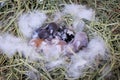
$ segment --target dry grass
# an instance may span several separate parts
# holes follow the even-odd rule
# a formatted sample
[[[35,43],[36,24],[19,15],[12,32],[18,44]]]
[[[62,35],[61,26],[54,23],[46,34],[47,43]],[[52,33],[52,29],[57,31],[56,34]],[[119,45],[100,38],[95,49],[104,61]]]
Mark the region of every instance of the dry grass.
[[[109,54],[109,60],[108,60],[100,65],[97,70],[92,71],[88,69],[87,71],[86,69],[86,74],[81,77],[80,76],[80,80],[119,80],[120,78],[120,5],[120,1],[118,0],[74,0],[45,0],[40,2],[40,0],[1,0],[0,2],[5,1],[4,5],[1,7],[0,8],[0,34],[6,32],[12,33],[13,34],[17,36],[20,36],[20,33],[17,26],[17,17],[23,12],[24,12],[36,9],[40,10],[44,10],[48,15],[52,14],[53,12],[57,10],[61,10],[61,7],[63,7],[58,5],[61,4],[71,3],[82,4],[80,3],[85,4],[95,9],[96,11],[96,16],[99,20],[99,22],[97,22],[85,23],[89,26],[86,27],[91,31],[97,32],[100,36],[102,36],[106,43],[106,44],[110,50]],[[35,73],[41,76],[41,80],[63,80],[66,78],[67,78],[65,71],[65,69],[61,67],[51,71],[47,71],[45,67],[43,62],[39,63],[37,62],[29,61],[26,59],[22,57],[22,55],[15,54],[12,58],[8,58],[6,55],[0,54],[0,80],[29,80],[29,78],[24,74],[28,72],[29,69],[35,70],[33,71],[37,72]],[[101,74],[104,70],[107,65],[108,67],[108,64],[110,68],[101,75]]]

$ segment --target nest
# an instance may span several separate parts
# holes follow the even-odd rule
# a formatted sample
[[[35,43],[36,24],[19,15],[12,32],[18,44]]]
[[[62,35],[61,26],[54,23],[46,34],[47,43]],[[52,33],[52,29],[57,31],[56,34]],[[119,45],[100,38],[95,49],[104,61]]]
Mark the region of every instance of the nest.
[[[85,31],[91,39],[94,31],[96,33],[103,38],[109,50],[108,55],[109,53],[108,59],[103,61],[99,59],[98,61],[98,65],[95,65],[95,69],[91,69],[89,68],[84,71],[85,74],[79,77],[79,78],[84,80],[93,79],[119,79],[119,77],[120,69],[119,71],[120,66],[119,62],[120,54],[119,56],[120,51],[120,47],[119,45],[120,41],[119,36],[120,33],[119,28],[119,11],[118,6],[119,1],[118,0],[112,1],[97,1],[95,2],[91,0],[91,2],[89,1],[65,1],[67,0],[59,1],[48,1],[50,0],[42,1],[36,0],[22,1],[24,0],[20,1],[8,0],[10,1],[0,1],[0,11],[1,9],[0,16],[0,26],[1,34],[8,33],[10,33],[14,35],[15,36],[24,38],[18,28],[17,21],[18,17],[24,12],[26,12],[37,9],[42,10],[47,14],[50,15],[48,20],[47,21],[48,24],[51,20],[51,16],[55,11],[59,11],[62,9],[63,5],[64,4],[68,3],[68,4],[72,3],[81,4],[85,4],[89,7],[93,7],[96,11],[96,17],[97,17],[99,21],[95,22],[83,21],[85,22],[87,27],[86,27]],[[29,59],[25,58],[23,58],[23,56],[16,53],[13,57],[9,58],[1,51],[0,61],[0,79],[6,79],[10,80],[17,79],[34,79],[38,80],[40,78],[44,80],[49,79],[53,80],[54,79],[56,80],[73,79],[68,77],[65,68],[61,66],[50,71],[45,68],[45,66],[44,62],[29,61]],[[71,24],[71,20],[72,20],[70,15],[64,17],[65,22],[69,25]],[[31,75],[35,77],[33,77],[27,76],[25,75]],[[68,61],[69,63],[69,59],[67,59]],[[40,76],[40,77],[38,76],[39,74]]]

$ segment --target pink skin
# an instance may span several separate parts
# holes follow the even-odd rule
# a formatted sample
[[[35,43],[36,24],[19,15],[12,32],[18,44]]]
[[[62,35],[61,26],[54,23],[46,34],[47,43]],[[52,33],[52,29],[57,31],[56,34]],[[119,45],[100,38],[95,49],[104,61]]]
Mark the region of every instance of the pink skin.
[[[44,44],[37,48],[39,49],[36,50],[41,51],[42,50],[44,54],[48,54],[49,55],[53,53],[50,52],[56,52],[57,55],[58,53],[61,54],[61,53],[64,49],[64,47],[67,43],[65,41],[57,39],[52,39],[51,41],[47,41],[46,39],[45,44],[46,42],[45,46]],[[51,53],[49,54],[47,53]],[[54,49],[54,50],[53,51],[53,49]]]
[[[84,32],[77,32],[74,39],[71,43],[73,47],[73,51],[76,52],[77,52],[82,48],[87,46],[88,42],[88,38],[86,33]]]
[[[46,48],[44,48],[45,51],[48,50],[46,49],[51,47],[49,46],[53,47],[60,46],[61,53],[63,50],[65,45],[67,45],[67,43],[65,41],[57,39],[58,38],[53,39],[50,41],[46,39],[45,40],[37,38],[35,39],[30,40],[29,44],[35,48],[37,52],[40,52],[41,51],[41,47],[43,47],[43,43],[42,45],[43,42],[46,43]],[[55,45],[57,46],[52,46]],[[47,47],[48,45],[49,47]],[[44,44],[44,46],[45,46],[45,45]]]
[[[44,39],[36,38],[31,40],[30,43],[30,44],[38,49],[40,49],[40,47],[42,43],[43,42],[47,43],[45,44],[47,45],[51,46],[49,45],[53,46],[51,45],[56,45],[60,46],[61,50],[61,51],[65,51],[65,54],[70,55],[68,54],[72,54],[68,48],[71,48],[72,51],[76,53],[77,52],[82,48],[87,46],[88,42],[88,38],[86,33],[84,32],[77,32],[75,35],[74,39],[70,42],[68,44],[63,40],[61,40],[59,36],[55,36],[54,40],[53,38],[50,39],[52,40],[50,40],[43,38]],[[47,26],[49,27],[48,30],[53,30],[53,31],[57,30],[57,25],[55,23],[51,23]],[[47,32],[43,32],[41,31],[42,36],[41,34],[41,36],[45,37],[47,35],[48,38],[49,37],[51,36],[47,34],[46,35],[44,35],[42,34]],[[57,40],[57,44],[56,42]]]
[[[41,46],[41,45],[44,40],[42,39],[37,38],[35,39],[31,39],[29,43],[30,45],[36,47],[36,48]]]
[[[80,32],[76,33],[74,40],[67,44],[66,42],[57,38],[53,39],[50,41],[46,40],[48,39],[43,40],[38,38],[34,39],[33,38],[30,42],[32,45],[33,46],[37,48],[35,49],[39,51],[41,48],[42,41],[43,42],[47,43],[45,44],[51,46],[54,45],[58,46],[56,45],[60,46],[61,53],[63,51],[65,51],[65,55],[68,56],[73,55],[73,54],[70,50],[70,49],[74,52],[76,53],[77,52],[82,48],[87,46],[88,42],[88,38],[86,33],[84,32]],[[45,51],[45,48],[44,49]]]
[[[65,56],[70,57],[72,57],[70,56],[78,52],[79,50],[80,52],[80,49],[87,46],[88,42],[88,38],[86,33],[84,32],[77,32],[74,38],[71,42],[66,45],[65,46],[64,50],[65,52]]]

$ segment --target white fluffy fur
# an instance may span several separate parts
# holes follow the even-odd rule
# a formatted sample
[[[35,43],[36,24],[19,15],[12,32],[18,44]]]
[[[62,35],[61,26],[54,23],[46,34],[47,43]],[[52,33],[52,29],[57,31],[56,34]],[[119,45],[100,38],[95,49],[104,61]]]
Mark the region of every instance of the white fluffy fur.
[[[47,63],[46,66],[48,69],[53,69],[62,65],[66,62],[65,61],[63,58],[58,58],[60,59],[56,59],[52,61],[49,61],[48,65]]]
[[[85,26],[85,25],[84,21],[80,20],[74,20],[73,25],[73,29],[74,27],[75,32],[83,31],[83,30]]]
[[[40,80],[40,76],[38,72],[33,72],[35,71],[31,70],[26,73],[26,74],[29,78],[31,80]]]
[[[54,44],[52,45],[53,44],[49,44],[46,42],[42,42],[41,47],[39,49],[43,51],[43,55],[46,61],[53,61],[59,59],[62,52],[61,47],[62,46]],[[57,41],[53,41],[56,43],[57,43]]]
[[[83,18],[89,20],[94,20],[95,16],[95,11],[92,9],[87,9],[87,7],[82,5],[72,4],[68,5],[65,5],[64,11],[62,11],[66,14],[71,14],[76,20],[76,18],[79,19],[77,18],[82,19]]]
[[[70,65],[69,67],[68,65],[69,69],[67,71],[69,77],[76,78],[77,78],[83,74],[82,72],[85,68],[86,64],[88,64],[88,62],[80,56],[74,56],[72,57],[72,61]]]
[[[18,22],[19,28],[23,35],[26,37],[30,38],[33,31],[37,28],[41,27],[42,23],[43,24],[47,17],[48,16],[44,15],[46,14],[39,11],[32,11],[34,12],[23,13],[19,18]]]
[[[91,66],[92,68],[92,65],[95,61],[96,56],[102,55],[101,56],[105,57],[105,53],[106,49],[104,41],[100,38],[96,37],[98,38],[91,39],[87,47],[87,48],[84,49],[79,51],[77,55],[71,57],[73,58],[70,60],[72,60],[72,64],[69,66],[68,75],[71,77],[77,78],[83,74],[83,71],[86,67]]]
[[[76,32],[81,31],[84,29],[85,25],[84,21],[81,19],[85,19],[91,21],[95,20],[95,11],[94,10],[90,8],[88,9],[86,6],[74,4],[68,4],[70,5],[66,4],[64,9],[63,12],[65,14],[71,14],[73,18],[73,28]]]
[[[54,15],[53,21],[56,22],[60,22],[62,19],[63,13],[59,12],[55,12]]]
[[[33,60],[38,60],[39,56],[38,53],[36,53],[34,49],[32,48],[34,47],[29,46],[26,41],[25,41],[20,38],[18,38],[14,36],[9,34],[4,34],[6,35],[1,35],[0,38],[0,45],[1,43],[0,48],[3,52],[4,53],[7,55],[8,55],[8,57],[14,56],[13,55],[17,52],[19,52],[21,55],[21,53],[27,58],[29,58]]]
[[[9,56],[15,55],[14,54],[17,50],[17,44],[14,43],[19,43],[20,41],[20,39],[12,36],[12,35],[5,34],[5,35],[0,36],[0,42],[1,46],[0,44],[0,49]]]

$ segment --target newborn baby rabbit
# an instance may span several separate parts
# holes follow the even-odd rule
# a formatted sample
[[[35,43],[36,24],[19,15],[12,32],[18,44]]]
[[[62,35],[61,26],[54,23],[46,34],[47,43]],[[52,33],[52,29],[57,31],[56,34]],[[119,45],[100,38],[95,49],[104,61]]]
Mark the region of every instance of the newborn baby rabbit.
[[[43,27],[41,27],[34,31],[36,32],[33,33],[33,37],[31,38],[35,38],[46,39],[50,40],[55,37],[55,33],[56,33],[58,29],[58,25],[56,23],[52,22],[50,23],[46,26],[42,28]]]
[[[54,38],[55,38],[57,32],[59,28],[57,24],[53,22],[50,23],[46,26],[45,27],[41,27],[34,31],[32,38],[32,40],[30,42],[31,45],[34,46],[39,47],[40,46],[42,42],[48,40],[46,41],[50,41]]]
[[[59,28],[59,26],[54,22],[52,22],[48,24],[45,29],[51,34],[49,35],[55,36],[55,35],[57,32]]]
[[[71,44],[73,45],[75,53],[76,52],[77,52],[82,48],[87,46],[88,42],[88,38],[86,33],[84,32],[77,32],[73,41]]]
[[[36,47],[37,51],[38,50],[44,49],[41,51],[45,52],[43,51],[46,50],[44,51],[51,50],[46,48],[51,48],[51,49],[54,48],[59,51],[64,52],[65,52],[64,54],[69,56],[70,55],[74,53],[76,53],[81,49],[84,47],[86,47],[88,43],[88,38],[86,33],[84,32],[77,32],[76,34],[71,30],[68,28],[65,27],[67,26],[60,26],[55,23],[56,22],[52,22],[50,23],[46,26],[42,28],[37,29],[35,32],[35,34],[33,34],[33,38],[30,42],[32,46]]]
[[[69,43],[68,44],[67,46],[66,44],[66,50],[65,48],[66,56],[74,55],[72,54],[79,52],[79,50],[87,46],[88,42],[88,38],[86,33],[84,32],[77,32],[75,35],[74,39]]]

